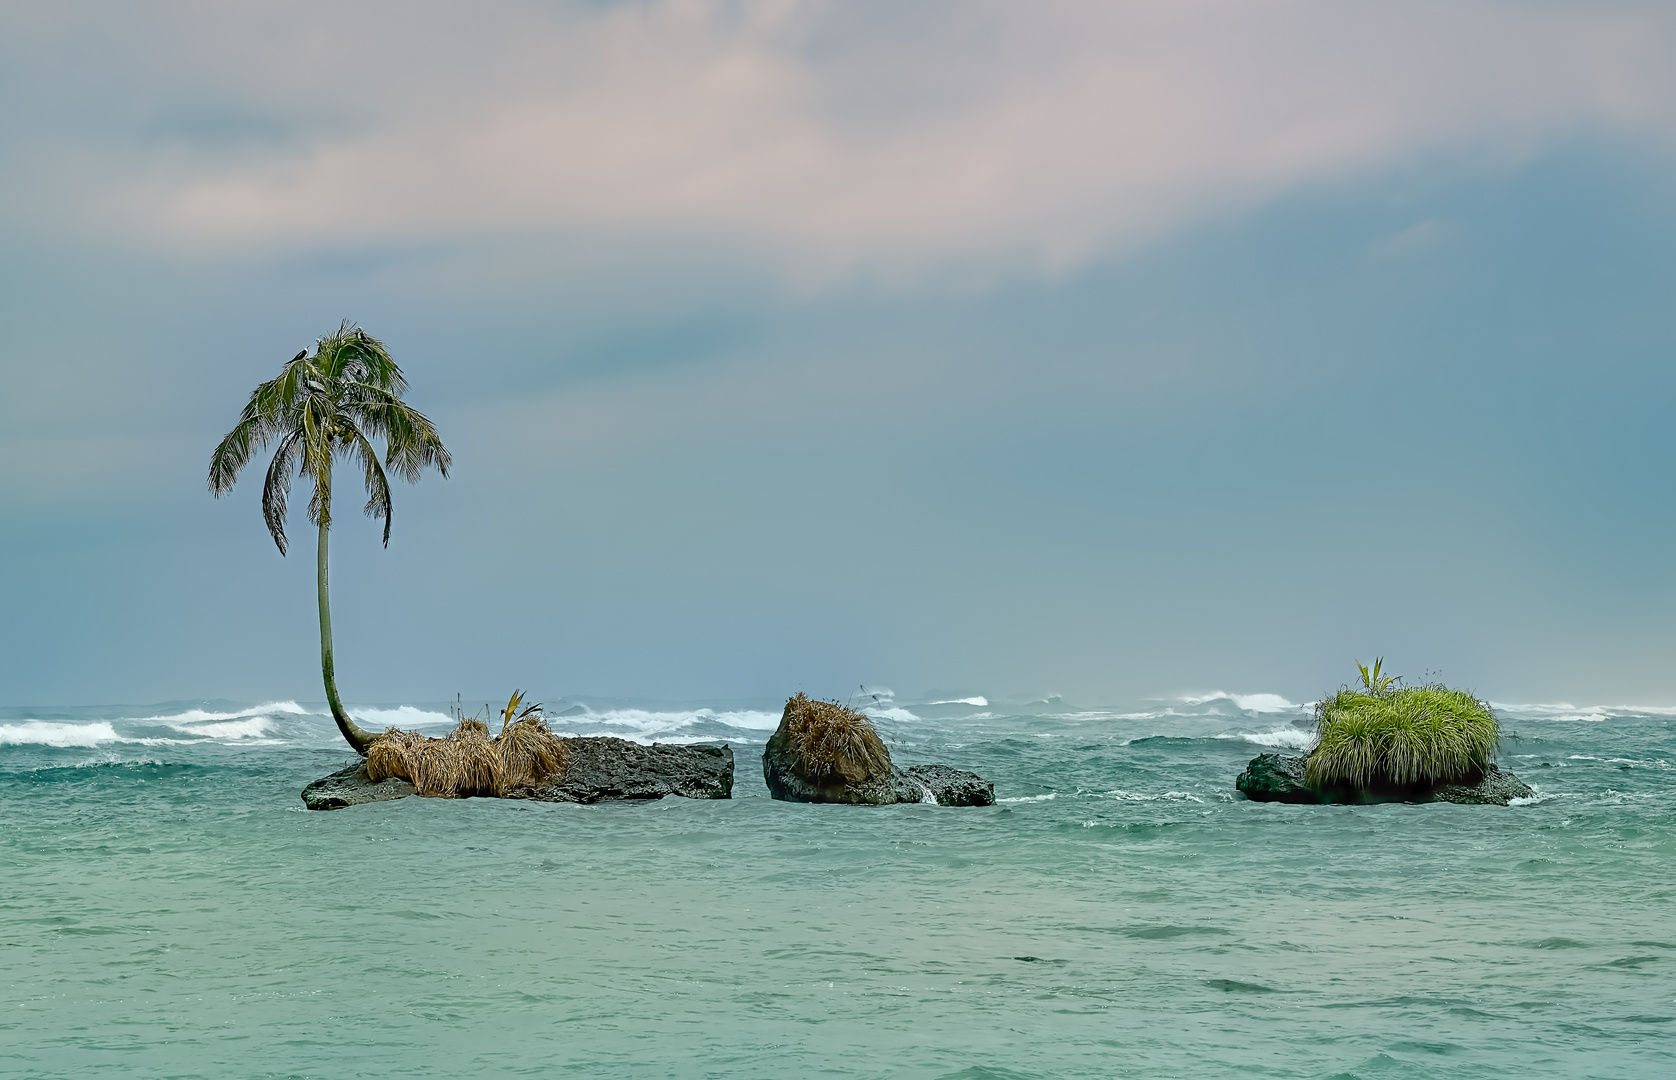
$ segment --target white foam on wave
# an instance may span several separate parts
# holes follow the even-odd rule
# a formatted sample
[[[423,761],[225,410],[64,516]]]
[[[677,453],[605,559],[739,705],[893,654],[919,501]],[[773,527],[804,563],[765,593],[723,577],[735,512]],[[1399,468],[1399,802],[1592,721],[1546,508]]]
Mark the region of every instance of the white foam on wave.
[[[132,722],[158,724],[179,729],[179,724],[192,725],[255,718],[277,713],[305,715],[309,712],[293,701],[281,701],[230,712],[214,712],[198,709],[188,709],[180,713],[129,718]]]
[[[1292,727],[1285,727],[1263,732],[1241,732],[1230,735],[1218,735],[1213,737],[1220,739],[1236,739],[1263,746],[1301,749],[1310,746],[1314,741],[1314,734],[1310,731]]]
[[[1056,792],[1042,795],[1017,797],[997,799],[997,803],[1017,803],[1051,801],[1056,798]]]
[[[1270,693],[1243,694],[1233,694],[1218,690],[1207,694],[1185,696],[1181,700],[1189,706],[1203,705],[1222,700],[1230,701],[1239,709],[1246,712],[1269,713],[1289,711],[1301,708],[1299,704],[1291,702],[1282,696]]]
[[[1118,789],[1107,792],[1097,793],[1096,797],[1132,802],[1177,801],[1203,804],[1204,800],[1198,796],[1188,792],[1172,791],[1154,795],[1150,794],[1130,792]]]
[[[35,745],[89,748],[108,743],[130,741],[118,736],[110,722],[96,722],[80,724],[37,720],[27,720],[14,724],[0,724],[0,745]]]
[[[975,695],[970,697],[927,702],[931,705],[968,705],[983,708],[988,707],[989,703],[988,699],[981,695]]]
[[[266,717],[258,716],[247,719],[205,722],[193,724],[173,723],[167,725],[174,730],[192,736],[211,739],[252,739],[264,737],[268,732],[271,721]]]
[[[1529,704],[1514,704],[1490,702],[1492,709],[1499,713],[1517,715],[1520,720],[1549,720],[1559,722],[1601,722],[1607,720],[1609,709],[1599,706],[1580,707],[1567,703]]]
[[[1601,722],[1615,717],[1636,716],[1663,717],[1676,716],[1676,706],[1626,705],[1601,705],[1579,706],[1569,703],[1512,703],[1490,702],[1492,708],[1499,712],[1516,715],[1522,720],[1551,720],[1561,722]]]
[[[348,711],[356,721],[372,728],[395,727],[409,729],[422,725],[442,725],[453,726],[455,720],[447,714],[421,709],[408,705],[403,705],[393,709],[371,708],[353,708]]]
[[[591,724],[630,729],[639,732],[662,732],[678,730],[706,722],[753,731],[771,731],[779,725],[780,713],[753,710],[721,711],[704,708],[688,711],[658,711],[635,709],[607,709],[596,712],[584,706],[584,712],[562,718],[569,725]]]

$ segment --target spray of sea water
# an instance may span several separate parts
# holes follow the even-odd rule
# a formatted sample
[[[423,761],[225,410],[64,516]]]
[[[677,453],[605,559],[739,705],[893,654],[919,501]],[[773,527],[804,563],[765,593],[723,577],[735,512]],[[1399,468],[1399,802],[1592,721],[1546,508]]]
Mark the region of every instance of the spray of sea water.
[[[327,813],[304,812],[298,789],[352,759],[319,705],[180,703],[139,708],[0,710],[0,1075],[23,1077],[891,1077],[990,1080],[1077,1077],[1658,1077],[1676,1075],[1676,753],[1671,709],[1498,705],[1509,732],[1500,759],[1539,793],[1527,806],[1304,807],[1244,802],[1232,779],[1255,752],[1308,745],[1308,710],[1272,695],[1208,695],[1109,711],[948,696],[931,703],[866,702],[899,763],[945,762],[995,779],[994,808],[802,806],[769,801],[760,776],[760,747],[778,720],[778,702],[693,705],[566,701],[551,710],[554,730],[662,741],[729,740],[738,766],[734,801],[591,805],[409,799]],[[365,726],[445,731],[447,705],[414,703],[353,710]]]

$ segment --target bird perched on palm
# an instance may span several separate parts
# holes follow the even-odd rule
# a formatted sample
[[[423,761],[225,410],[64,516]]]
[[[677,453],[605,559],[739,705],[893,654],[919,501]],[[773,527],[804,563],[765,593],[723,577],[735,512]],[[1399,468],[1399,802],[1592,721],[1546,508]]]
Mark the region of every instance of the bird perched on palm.
[[[338,456],[354,460],[362,469],[368,498],[363,511],[384,522],[383,541],[388,546],[392,509],[388,473],[415,483],[428,465],[446,478],[451,460],[430,419],[400,399],[408,387],[403,374],[383,344],[346,320],[335,333],[318,339],[312,359],[305,348],[286,364],[278,377],[256,387],[235,426],[213,451],[208,486],[217,497],[231,490],[240,472],[257,452],[277,440],[278,445],[267,471],[262,497],[263,515],[281,555],[288,550],[285,521],[292,476],[306,476],[314,483],[307,516],[317,527],[317,585],[323,682],[334,719],[349,744],[363,756],[376,735],[358,726],[343,708],[335,682],[328,587],[328,540],[332,517],[332,467]],[[377,437],[386,442],[382,464],[371,440]]]

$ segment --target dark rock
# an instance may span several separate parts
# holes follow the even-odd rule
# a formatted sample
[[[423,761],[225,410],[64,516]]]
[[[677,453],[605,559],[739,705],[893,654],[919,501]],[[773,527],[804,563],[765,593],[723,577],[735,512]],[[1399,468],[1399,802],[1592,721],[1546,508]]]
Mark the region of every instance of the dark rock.
[[[1253,759],[1236,780],[1236,788],[1253,800],[1298,803],[1368,804],[1390,802],[1423,802],[1442,801],[1455,803],[1508,805],[1512,799],[1533,797],[1534,791],[1520,779],[1492,764],[1477,782],[1387,790],[1330,789],[1320,790],[1309,787],[1304,780],[1305,756],[1264,753]]]
[[[1445,785],[1437,787],[1430,792],[1431,801],[1442,801],[1463,804],[1485,804],[1508,805],[1512,799],[1534,797],[1534,790],[1513,774],[1501,770],[1492,764],[1479,782],[1471,785]]]
[[[919,765],[906,768],[907,775],[930,789],[937,803],[944,806],[988,806],[994,804],[994,783],[973,773],[955,769],[944,765]]]
[[[558,780],[509,792],[507,798],[541,801],[588,803],[605,801],[658,799],[670,795],[699,799],[730,799],[733,780],[733,753],[727,745],[639,744],[612,737],[572,737],[564,740],[568,753],[566,774]],[[307,786],[302,799],[310,810],[329,810],[367,802],[397,799],[416,793],[413,784],[393,777],[374,783],[368,778],[364,762],[358,762]]]
[[[364,761],[358,761],[334,773],[307,785],[302,792],[303,801],[309,810],[331,810],[364,803],[399,799],[416,793],[414,785],[401,778],[388,778],[375,782],[370,780]]]
[[[734,766],[732,749],[729,745],[691,744],[641,744],[617,738],[602,736],[565,738],[568,757],[566,773],[561,780],[510,792],[507,797],[541,801],[589,803],[605,801],[658,799],[670,795],[696,799],[731,799]]]
[[[792,802],[880,805],[903,803],[932,803],[948,806],[982,806],[994,804],[993,783],[971,773],[940,765],[914,766],[907,770],[892,766],[889,774],[857,783],[847,783],[841,777],[823,785],[807,779],[795,769],[782,726],[768,741],[763,754],[764,778],[773,799]]]
[[[1318,803],[1323,801],[1320,795],[1304,783],[1304,756],[1263,753],[1252,760],[1236,779],[1236,788],[1255,801],[1275,801],[1293,803]]]
[[[924,792],[893,767],[890,774],[853,784],[838,777],[823,785],[810,780],[798,773],[788,747],[784,723],[769,739],[763,753],[764,778],[772,798],[777,800],[813,803],[887,804],[922,801]]]

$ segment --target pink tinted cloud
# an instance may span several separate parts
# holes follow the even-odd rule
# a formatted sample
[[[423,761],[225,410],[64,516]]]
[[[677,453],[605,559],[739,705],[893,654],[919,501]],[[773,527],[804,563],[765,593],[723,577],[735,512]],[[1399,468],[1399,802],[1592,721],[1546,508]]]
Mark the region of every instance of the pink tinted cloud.
[[[1348,182],[1448,156],[1473,162],[1516,162],[1554,140],[1593,130],[1668,141],[1676,113],[1676,10],[1650,5],[1473,2],[1333,3],[1317,0],[965,3],[914,7],[761,0],[538,7],[510,1],[472,5],[158,4],[130,7],[94,46],[102,70],[79,77],[42,62],[42,117],[96,83],[109,98],[113,123],[45,122],[13,132],[7,171],[31,192],[30,213],[188,251],[275,249],[549,231],[716,238],[818,274],[869,265],[908,271],[969,260],[1053,269],[1152,239],[1207,215],[1234,213],[1302,185]],[[169,138],[171,116],[271,117],[283,134],[264,141]],[[64,15],[13,18],[13,38],[48,58],[87,29]]]

